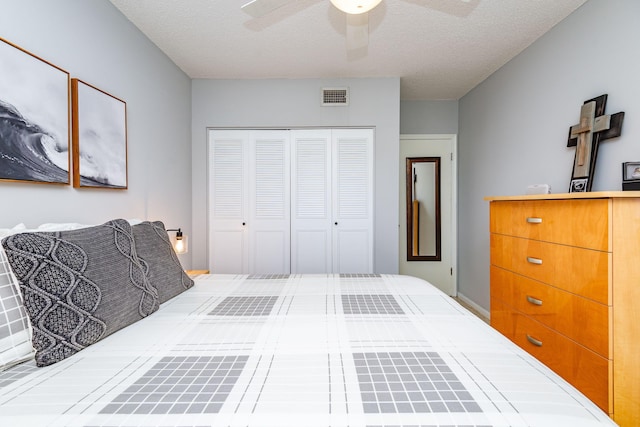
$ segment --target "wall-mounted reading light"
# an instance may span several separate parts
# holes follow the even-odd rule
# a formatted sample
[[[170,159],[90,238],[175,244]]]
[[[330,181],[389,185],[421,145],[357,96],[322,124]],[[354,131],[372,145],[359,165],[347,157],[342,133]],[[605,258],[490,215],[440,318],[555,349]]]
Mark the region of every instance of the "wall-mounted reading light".
[[[183,234],[180,228],[176,229],[167,229],[166,232],[172,231],[176,232],[175,236],[170,236],[170,240],[172,245],[174,249],[177,254],[183,254],[188,252],[188,236]]]

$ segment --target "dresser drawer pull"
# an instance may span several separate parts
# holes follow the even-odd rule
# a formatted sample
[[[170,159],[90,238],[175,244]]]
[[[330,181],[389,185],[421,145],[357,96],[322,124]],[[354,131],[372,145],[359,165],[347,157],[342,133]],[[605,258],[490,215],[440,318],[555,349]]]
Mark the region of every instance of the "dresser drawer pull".
[[[541,265],[543,264],[542,260],[538,258],[528,257],[527,256],[527,261],[532,264]]]
[[[540,347],[543,345],[542,341],[538,340],[527,334],[526,337],[529,342],[534,345]]]
[[[534,217],[527,217],[526,222],[532,224],[538,224],[542,223],[542,218]]]
[[[543,302],[542,300],[527,295],[526,298],[528,302],[534,305],[541,306],[542,306]]]

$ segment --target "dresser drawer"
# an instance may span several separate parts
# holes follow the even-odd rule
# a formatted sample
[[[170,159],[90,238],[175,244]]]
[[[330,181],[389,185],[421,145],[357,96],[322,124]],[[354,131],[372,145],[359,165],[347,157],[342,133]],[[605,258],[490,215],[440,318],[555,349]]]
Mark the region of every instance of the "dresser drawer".
[[[497,201],[491,202],[490,215],[490,232],[568,245],[605,251],[611,251],[610,241],[611,237],[609,220],[611,209],[611,202],[606,199],[593,199],[591,200],[562,200],[546,201],[542,200],[520,201]]]
[[[612,413],[609,403],[609,391],[611,371],[611,361],[603,357],[548,328],[536,321],[516,311],[511,311],[498,300],[492,297],[492,326],[494,325],[493,318],[495,308],[496,316],[496,329],[543,363],[578,389],[607,413]]]
[[[611,294],[610,290],[612,253],[585,249],[496,234],[491,234],[491,264],[519,274],[585,297],[606,305],[611,305]]]
[[[610,318],[611,312],[608,306],[570,293],[497,267],[491,266],[491,294],[515,310],[527,315],[548,327],[562,334],[606,358],[611,358],[610,337]]]

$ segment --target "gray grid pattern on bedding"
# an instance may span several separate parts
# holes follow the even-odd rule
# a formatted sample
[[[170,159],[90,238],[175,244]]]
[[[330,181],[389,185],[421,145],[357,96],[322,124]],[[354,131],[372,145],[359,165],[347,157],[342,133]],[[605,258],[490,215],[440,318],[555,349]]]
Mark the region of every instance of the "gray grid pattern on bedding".
[[[343,309],[345,314],[382,314],[386,315],[393,314],[404,314],[404,312],[393,296],[394,295],[374,294],[365,294],[363,295],[342,295],[342,301]]]
[[[108,405],[99,412],[105,414],[167,414],[218,413],[240,375],[249,356],[245,356],[185,357],[164,357]]]
[[[435,352],[379,352],[375,353],[358,353],[353,355],[359,382],[364,409],[365,413],[394,413],[457,412],[482,412],[481,408],[443,359]]]
[[[270,314],[278,298],[275,296],[243,296],[241,297],[227,297],[209,313],[210,315],[221,316],[265,316]]]

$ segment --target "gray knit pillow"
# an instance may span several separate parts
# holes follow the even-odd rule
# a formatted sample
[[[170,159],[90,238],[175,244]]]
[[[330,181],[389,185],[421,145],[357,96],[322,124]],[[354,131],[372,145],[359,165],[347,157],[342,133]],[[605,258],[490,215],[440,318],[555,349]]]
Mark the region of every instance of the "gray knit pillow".
[[[150,285],[136,251],[131,225],[125,220],[117,219],[99,226],[67,231],[17,234],[3,239],[2,244],[22,291],[25,305],[33,327],[33,345],[36,350],[36,362],[38,366],[46,366],[64,359],[120,329],[149,315],[159,308],[157,290]]]
[[[151,285],[157,289],[160,303],[163,303],[188,289],[192,287],[194,283],[185,273],[175,252],[163,223],[159,221],[153,222],[146,221],[133,226],[133,229],[137,252],[142,261]]]

